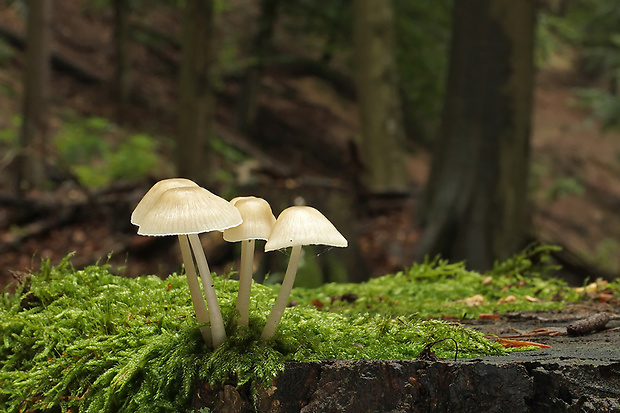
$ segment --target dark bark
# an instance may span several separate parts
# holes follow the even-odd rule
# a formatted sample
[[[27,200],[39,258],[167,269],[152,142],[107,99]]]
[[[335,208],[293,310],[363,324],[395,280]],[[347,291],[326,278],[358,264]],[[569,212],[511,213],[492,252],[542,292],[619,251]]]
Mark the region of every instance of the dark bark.
[[[45,183],[45,164],[47,160],[48,115],[50,72],[50,34],[51,0],[33,0],[28,3],[26,65],[24,82],[23,121],[20,137],[20,147],[21,153],[18,159],[17,190],[36,188],[42,188]]]
[[[279,0],[261,0],[261,15],[257,32],[254,39],[253,50],[253,56],[254,62],[248,69],[246,75],[245,80],[238,104],[237,115],[237,126],[239,130],[245,133],[250,133],[254,125],[257,116],[261,82],[262,77],[265,65],[269,57],[272,46],[273,31],[277,20]]]
[[[474,1],[462,0],[454,4],[452,41],[448,79],[441,133],[437,140],[423,211],[424,232],[416,251],[417,258],[439,254],[451,260],[466,260],[470,268],[484,270],[490,268],[495,260],[505,258],[521,249],[526,243],[529,231],[531,213],[528,200],[529,135],[530,131],[534,77],[533,55],[535,20],[535,1],[529,0],[516,2]]]
[[[249,383],[239,387],[204,384],[198,387],[193,399],[193,412],[199,412],[206,407],[214,412],[413,412],[550,412],[585,411],[618,411],[620,391],[617,384],[620,364],[612,362],[594,363],[590,361],[571,360],[552,363],[539,356],[532,361],[530,356],[527,362],[508,363],[501,360],[473,360],[461,362],[392,361],[374,360],[333,360],[316,363],[288,363],[285,369],[271,383],[252,392]]]
[[[187,0],[185,7],[182,40],[182,50],[179,87],[177,158],[177,170],[179,175],[203,183],[210,183],[213,179],[213,168],[209,148],[209,144],[213,131],[215,104],[215,93],[212,72],[215,55],[213,38],[214,20],[214,0]]]

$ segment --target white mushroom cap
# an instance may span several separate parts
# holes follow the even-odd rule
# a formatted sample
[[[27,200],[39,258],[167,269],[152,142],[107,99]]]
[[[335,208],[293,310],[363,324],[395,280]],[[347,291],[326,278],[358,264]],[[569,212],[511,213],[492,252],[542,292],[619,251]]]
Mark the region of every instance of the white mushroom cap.
[[[235,242],[254,239],[258,239],[267,240],[271,232],[276,219],[268,202],[261,198],[249,196],[247,197],[238,197],[231,200],[229,203],[239,210],[244,222],[238,226],[231,228],[225,230],[223,234],[224,241]]]
[[[265,251],[270,251],[300,245],[326,245],[340,247],[345,247],[348,245],[347,241],[328,219],[320,212],[314,208],[307,206],[292,206],[282,211],[275,223],[273,229],[265,246]]]
[[[198,184],[191,180],[184,178],[172,178],[159,181],[153,185],[140,201],[132,213],[131,218],[131,223],[139,226],[143,217],[152,207],[162,193],[169,189],[177,187],[187,187],[189,186],[198,187]]]
[[[178,187],[169,189],[162,193],[148,212],[146,212],[140,221],[140,225],[138,229],[138,234],[143,235],[161,236],[168,235],[193,234],[217,230],[221,231],[241,224],[242,220],[239,211],[226,200],[201,187]]]

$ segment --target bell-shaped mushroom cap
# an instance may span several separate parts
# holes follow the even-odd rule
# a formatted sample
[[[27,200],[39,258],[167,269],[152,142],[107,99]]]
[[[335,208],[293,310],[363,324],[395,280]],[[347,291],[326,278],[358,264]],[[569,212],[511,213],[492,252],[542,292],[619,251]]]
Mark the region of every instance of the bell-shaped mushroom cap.
[[[198,184],[191,180],[184,178],[171,178],[158,181],[153,185],[140,201],[132,213],[131,218],[131,223],[135,225],[139,226],[144,215],[151,209],[153,205],[162,193],[169,189],[177,187],[198,187]]]
[[[292,206],[282,211],[275,223],[271,234],[265,246],[265,251],[270,251],[298,245],[326,245],[340,247],[345,247],[348,245],[347,241],[328,219],[320,212],[314,208],[307,206]]]
[[[239,226],[227,229],[223,233],[223,239],[229,242],[235,242],[254,239],[258,239],[267,240],[271,232],[276,219],[268,202],[261,198],[249,196],[247,197],[238,197],[231,200],[229,203],[239,210],[243,221]]]
[[[201,187],[178,187],[169,189],[162,193],[151,208],[142,218],[138,230],[138,234],[143,235],[161,236],[168,235],[193,234],[217,230],[221,231],[241,224],[242,220],[239,211],[226,200]]]

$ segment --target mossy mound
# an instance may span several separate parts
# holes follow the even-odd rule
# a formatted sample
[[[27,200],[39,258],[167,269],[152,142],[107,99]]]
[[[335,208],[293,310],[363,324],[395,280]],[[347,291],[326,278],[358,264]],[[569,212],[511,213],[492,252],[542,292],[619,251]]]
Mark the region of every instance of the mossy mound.
[[[414,313],[421,318],[437,317],[456,318],[477,318],[480,314],[491,313],[503,314],[513,311],[547,311],[562,308],[566,303],[580,300],[583,296],[567,286],[565,282],[553,276],[558,267],[550,260],[550,253],[558,247],[535,244],[505,261],[497,263],[493,269],[484,274],[468,270],[463,263],[451,263],[438,259],[415,264],[407,270],[373,279],[361,284],[332,283],[313,289],[296,288],[290,298],[300,304],[313,305],[324,311],[331,311],[346,315],[352,315],[366,312],[391,317]]]
[[[249,382],[256,386],[269,381],[284,367],[286,361],[312,361],[324,359],[415,359],[428,343],[439,342],[432,348],[439,357],[447,358],[505,354],[505,349],[474,331],[458,324],[435,320],[424,320],[413,313],[420,310],[412,305],[422,299],[411,292],[419,290],[421,281],[443,283],[460,272],[467,273],[462,267],[439,263],[417,266],[405,274],[388,276],[359,285],[344,285],[342,291],[355,290],[359,298],[342,312],[320,311],[310,303],[318,297],[329,297],[338,287],[330,284],[322,289],[296,292],[297,296],[313,297],[308,305],[298,305],[287,309],[275,337],[268,341],[257,340],[277,294],[276,288],[253,284],[250,311],[250,328],[237,328],[234,322],[238,282],[223,276],[214,278],[229,337],[221,347],[213,352],[204,345],[195,319],[185,276],[173,275],[163,280],[152,275],[129,279],[110,274],[105,266],[95,266],[75,271],[68,257],[55,268],[45,262],[40,271],[27,279],[14,294],[3,293],[0,309],[0,410],[8,412],[29,411],[141,412],[170,411],[186,411],[196,386],[199,381],[237,385]],[[469,292],[452,290],[448,296],[469,296]]]

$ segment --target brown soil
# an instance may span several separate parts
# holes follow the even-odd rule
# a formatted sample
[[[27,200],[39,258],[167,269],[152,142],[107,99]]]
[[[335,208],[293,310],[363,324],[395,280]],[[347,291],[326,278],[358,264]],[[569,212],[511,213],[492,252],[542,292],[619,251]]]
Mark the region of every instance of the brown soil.
[[[616,212],[620,199],[620,136],[616,133],[603,133],[585,109],[578,107],[572,88],[586,85],[570,68],[556,66],[542,70],[537,81],[532,143],[535,196],[535,235],[543,240],[564,245],[589,262],[613,272],[620,270],[620,217]],[[82,209],[68,221],[38,232],[33,226],[0,225],[0,287],[21,273],[38,269],[41,258],[50,258],[54,263],[71,251],[75,251],[74,264],[80,266],[106,261],[109,253],[114,252],[110,261],[119,273],[131,276],[147,273],[165,274],[178,268],[178,253],[174,240],[146,240],[136,235],[128,220],[131,209],[151,183],[144,182],[138,185],[118,186],[101,195],[109,198],[104,206],[90,212]],[[343,155],[358,129],[354,103],[339,96],[322,81],[311,77],[291,78],[271,73],[265,77],[264,120],[272,130],[291,137],[300,131],[306,131],[306,142],[291,141],[288,146],[267,153],[275,159],[285,159],[287,165],[309,175],[330,175],[329,164]],[[122,120],[128,127],[171,134],[174,129],[173,105],[176,97],[170,63],[178,59],[178,49],[172,44],[159,49],[158,54],[135,43],[132,47],[134,71],[134,101],[119,113],[110,96],[107,84],[87,84],[60,72],[54,74],[54,129],[59,127],[61,115],[70,109],[84,115],[96,115]],[[412,251],[420,232],[415,225],[415,205],[428,173],[430,155],[421,149],[410,155],[409,170],[418,194],[404,203],[364,217],[360,223],[360,245],[372,267],[373,276],[407,267],[412,261]],[[81,13],[82,2],[54,2],[54,50],[97,78],[108,79],[112,76],[111,13]],[[0,110],[6,114],[18,113],[23,56],[18,50],[10,64],[0,67],[0,85],[14,93],[0,95]],[[30,194],[33,199],[43,200],[45,196],[63,206],[71,199],[83,206],[89,199],[80,188],[65,181],[51,194]],[[235,135],[229,128],[232,104],[239,85],[232,79],[224,84],[218,116],[220,130]],[[179,31],[179,17],[154,7],[140,20],[154,22],[172,36]],[[23,28],[16,3],[0,5],[3,26],[20,33]],[[315,139],[329,142],[334,151],[309,157],[302,155],[299,148]],[[10,223],[18,213],[15,206],[0,202],[0,223]],[[218,238],[206,236],[205,243],[217,257]],[[562,193],[561,184],[568,181],[576,185],[576,193]],[[230,262],[223,252],[220,269],[230,268]],[[11,116],[2,116],[0,128],[8,128]],[[262,181],[267,185],[287,186],[288,182]],[[36,236],[21,238],[24,231],[32,230]],[[0,189],[6,186],[5,178],[0,178]],[[62,219],[52,213],[50,219]],[[40,225],[43,219],[31,221]]]

